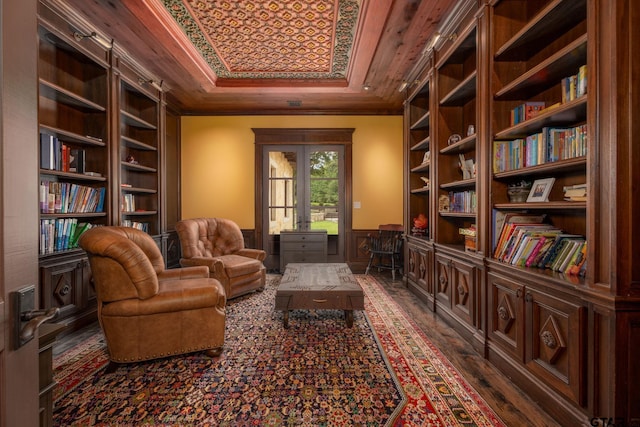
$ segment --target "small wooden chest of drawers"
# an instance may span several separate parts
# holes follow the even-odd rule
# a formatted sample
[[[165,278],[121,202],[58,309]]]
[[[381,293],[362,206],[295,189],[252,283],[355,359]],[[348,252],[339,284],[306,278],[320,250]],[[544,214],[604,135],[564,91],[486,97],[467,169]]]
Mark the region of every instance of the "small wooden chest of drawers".
[[[280,272],[284,272],[285,268],[288,263],[327,263],[327,234],[326,230],[311,230],[307,231],[289,230],[282,230],[280,236]]]

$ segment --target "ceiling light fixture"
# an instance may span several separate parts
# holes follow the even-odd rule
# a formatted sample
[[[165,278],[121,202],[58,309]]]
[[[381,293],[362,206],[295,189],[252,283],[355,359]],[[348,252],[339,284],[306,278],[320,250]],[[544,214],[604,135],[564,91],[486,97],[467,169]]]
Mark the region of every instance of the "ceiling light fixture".
[[[164,80],[160,80],[160,82],[158,82],[154,80],[146,80],[142,78],[139,78],[138,81],[139,84],[142,85],[148,84],[155,88],[156,90],[161,91],[163,90],[162,85]]]
[[[94,31],[88,34],[83,34],[76,31],[72,33],[75,40],[80,41],[86,38],[92,38],[99,44],[106,49],[112,49],[113,45],[113,40],[109,40],[99,35]]]
[[[399,87],[398,88],[398,92],[403,92],[408,87],[409,83],[406,81],[402,81]]]
[[[366,85],[362,85],[364,86],[362,87],[364,91],[369,91],[371,88],[372,87],[368,84],[364,84]]]

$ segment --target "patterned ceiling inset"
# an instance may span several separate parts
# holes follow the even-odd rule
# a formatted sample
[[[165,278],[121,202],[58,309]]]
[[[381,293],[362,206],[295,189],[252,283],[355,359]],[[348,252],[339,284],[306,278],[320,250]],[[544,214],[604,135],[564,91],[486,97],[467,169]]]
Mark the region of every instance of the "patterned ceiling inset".
[[[358,19],[359,0],[241,0],[237,1],[221,0],[163,0],[165,7],[220,78],[239,79],[345,79]]]

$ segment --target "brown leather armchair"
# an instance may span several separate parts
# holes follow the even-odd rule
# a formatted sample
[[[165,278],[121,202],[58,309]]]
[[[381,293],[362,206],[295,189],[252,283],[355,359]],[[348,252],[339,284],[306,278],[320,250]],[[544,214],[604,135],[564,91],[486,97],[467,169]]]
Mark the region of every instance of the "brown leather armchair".
[[[111,361],[121,363],[134,362],[205,350],[210,356],[220,355],[224,343],[226,300],[224,290],[218,281],[210,278],[206,267],[199,267],[165,270],[163,258],[154,240],[147,234],[139,230],[127,227],[103,226],[90,229],[81,236],[79,244],[88,254],[98,303],[98,318],[104,333]]]
[[[180,221],[175,225],[181,242],[182,257],[180,261],[181,266],[208,266],[211,277],[220,281],[225,289],[227,300],[255,291],[264,289],[266,277],[266,269],[262,261],[267,257],[264,250],[245,248],[242,232],[236,223],[228,219],[218,218],[195,218]]]

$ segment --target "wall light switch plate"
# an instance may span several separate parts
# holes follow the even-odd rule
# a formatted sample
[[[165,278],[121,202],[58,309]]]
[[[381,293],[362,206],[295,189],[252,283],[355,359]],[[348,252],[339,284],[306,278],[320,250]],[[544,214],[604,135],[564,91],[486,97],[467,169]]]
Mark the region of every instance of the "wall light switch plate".
[[[361,207],[361,202],[359,201],[354,201],[353,204],[353,208],[356,209],[360,209]]]

